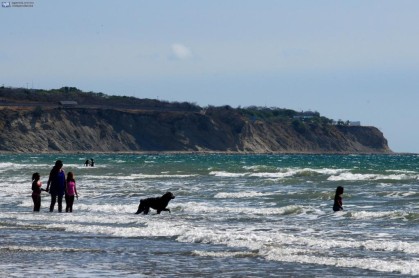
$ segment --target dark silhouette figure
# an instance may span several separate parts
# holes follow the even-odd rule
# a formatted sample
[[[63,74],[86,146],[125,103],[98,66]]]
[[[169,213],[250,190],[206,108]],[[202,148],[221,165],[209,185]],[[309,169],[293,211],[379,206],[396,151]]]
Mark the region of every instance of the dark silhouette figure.
[[[85,162],[85,166],[88,167],[89,165],[90,164],[88,158]]]
[[[46,191],[50,193],[51,197],[50,213],[51,212],[53,212],[56,201],[58,196],[58,211],[62,213],[62,202],[63,196],[65,192],[65,173],[63,169],[62,168],[63,164],[61,160],[57,160],[54,167],[52,169],[50,173],[47,185]]]
[[[94,159],[91,159],[91,161],[90,166],[93,167],[94,167],[95,161],[94,163]]]
[[[144,214],[148,214],[150,208],[157,210],[157,214],[160,214],[162,210],[163,211],[169,211],[170,214],[170,209],[166,208],[170,200],[174,199],[176,197],[170,192],[166,192],[162,197],[158,197],[152,198],[141,199],[136,214],[140,214],[138,213],[144,212]]]
[[[74,198],[76,197],[78,200],[78,195],[76,187],[76,184],[73,173],[71,172],[70,172],[67,174],[65,198],[66,202],[66,212],[72,212],[73,208]]]
[[[338,186],[336,190],[335,197],[334,196],[334,201],[333,210],[336,211],[334,212],[343,210],[343,207],[342,196],[344,192],[344,188],[342,186]]]
[[[39,212],[40,211],[41,203],[41,188],[42,184],[40,180],[40,174],[38,173],[33,173],[32,178],[32,198],[34,205],[33,211],[35,212]]]

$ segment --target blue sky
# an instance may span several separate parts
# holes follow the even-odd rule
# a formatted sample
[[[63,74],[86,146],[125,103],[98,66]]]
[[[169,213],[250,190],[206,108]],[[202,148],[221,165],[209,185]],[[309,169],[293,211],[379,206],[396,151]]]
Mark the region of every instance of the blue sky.
[[[329,118],[359,121],[364,125],[377,126],[389,141],[390,148],[397,152],[419,152],[419,116],[416,112],[419,101],[419,1],[353,0],[340,1],[256,0],[201,1],[191,0],[143,1],[139,0],[109,1],[74,1],[33,1],[33,8],[0,8],[0,21],[2,28],[0,44],[0,85],[49,89],[71,86],[90,91],[172,101],[188,101],[199,105],[262,106],[286,108],[297,110],[314,110]]]

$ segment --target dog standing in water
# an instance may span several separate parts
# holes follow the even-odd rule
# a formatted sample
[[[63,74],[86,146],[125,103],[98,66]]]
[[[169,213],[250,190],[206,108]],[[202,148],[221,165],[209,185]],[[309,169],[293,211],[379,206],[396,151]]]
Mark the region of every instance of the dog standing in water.
[[[148,214],[150,209],[151,208],[157,210],[157,214],[160,214],[162,210],[163,211],[168,211],[170,214],[170,209],[166,208],[170,200],[174,199],[176,197],[170,192],[166,192],[163,196],[159,197],[151,198],[141,199],[136,214],[141,214],[139,213],[144,212],[144,214]]]

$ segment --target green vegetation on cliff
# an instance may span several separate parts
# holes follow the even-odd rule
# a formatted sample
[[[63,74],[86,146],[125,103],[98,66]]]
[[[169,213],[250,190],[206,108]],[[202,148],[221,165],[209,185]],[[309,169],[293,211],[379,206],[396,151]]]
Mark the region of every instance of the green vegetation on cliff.
[[[120,96],[109,96],[101,93],[83,92],[75,88],[65,87],[58,90],[36,90],[0,88],[0,151],[23,152],[53,152],[57,151],[76,152],[82,151],[89,152],[100,151],[104,152],[159,151],[187,152],[191,151],[257,153],[374,153],[390,153],[386,140],[380,131],[374,127],[351,126],[341,121],[339,125],[315,112],[299,112],[288,109],[260,107],[234,108],[227,106],[216,107],[212,106],[204,107],[185,102],[180,103]],[[74,101],[69,105],[60,105],[60,101]]]

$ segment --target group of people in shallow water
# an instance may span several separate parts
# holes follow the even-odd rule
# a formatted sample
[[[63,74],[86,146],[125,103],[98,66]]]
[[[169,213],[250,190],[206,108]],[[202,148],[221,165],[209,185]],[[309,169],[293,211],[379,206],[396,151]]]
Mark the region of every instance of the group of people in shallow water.
[[[75,180],[73,172],[68,172],[67,179],[64,171],[62,168],[64,163],[60,160],[57,160],[49,175],[46,189],[42,189],[41,177],[39,173],[33,173],[32,178],[32,198],[34,205],[33,211],[38,212],[40,211],[41,203],[41,192],[45,191],[49,193],[51,197],[51,202],[49,211],[53,213],[55,205],[58,200],[58,212],[62,212],[62,206],[63,196],[65,196],[66,207],[65,210],[67,212],[73,212],[73,207],[74,199],[77,198],[78,200],[78,194]]]
[[[88,158],[85,162],[85,166],[88,167],[89,166],[94,167],[94,163],[95,164],[95,163],[93,158],[89,160]]]
[[[71,171],[68,173],[66,179],[64,170],[62,169],[63,165],[62,160],[57,160],[53,168],[50,173],[46,189],[42,188],[41,178],[39,173],[33,173],[32,178],[32,197],[34,205],[33,211],[38,212],[40,211],[41,203],[41,192],[44,191],[48,192],[51,196],[50,212],[53,212],[55,205],[58,199],[58,212],[62,212],[62,204],[63,196],[65,196],[66,206],[65,212],[73,212],[74,197],[78,199],[78,195],[74,175]],[[339,211],[343,210],[343,205],[342,196],[344,192],[344,188],[341,186],[337,186],[334,199],[333,211]],[[92,167],[94,164],[93,158],[91,165]],[[86,160],[86,166],[88,166],[88,160]]]

